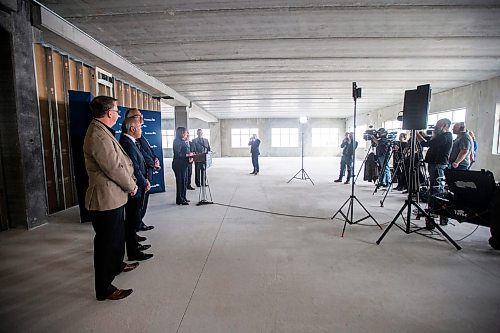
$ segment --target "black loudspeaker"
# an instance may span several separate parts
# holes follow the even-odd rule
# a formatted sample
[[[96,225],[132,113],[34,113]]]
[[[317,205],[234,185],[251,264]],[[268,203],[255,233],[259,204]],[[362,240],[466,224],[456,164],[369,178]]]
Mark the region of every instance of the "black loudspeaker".
[[[427,121],[430,102],[431,94],[431,89],[429,84],[425,85],[418,86],[416,90],[409,90],[405,91],[403,114],[403,130],[419,130],[427,128]]]

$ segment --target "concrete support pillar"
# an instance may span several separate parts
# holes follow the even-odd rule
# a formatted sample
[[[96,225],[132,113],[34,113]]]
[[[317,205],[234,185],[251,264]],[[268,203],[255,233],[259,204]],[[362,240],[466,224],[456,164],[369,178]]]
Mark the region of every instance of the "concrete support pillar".
[[[174,107],[175,125],[175,129],[179,127],[183,127],[188,128],[188,114],[187,107],[185,106],[176,106]]]
[[[46,219],[46,199],[43,158],[33,53],[33,35],[30,20],[30,2],[22,0],[18,0],[15,8],[6,6],[4,1],[0,7],[0,23],[1,45],[6,47],[0,55],[0,111],[0,148],[2,171],[1,191],[5,198],[6,207],[2,207],[2,216],[5,210],[9,228],[18,227],[31,228],[44,223]]]

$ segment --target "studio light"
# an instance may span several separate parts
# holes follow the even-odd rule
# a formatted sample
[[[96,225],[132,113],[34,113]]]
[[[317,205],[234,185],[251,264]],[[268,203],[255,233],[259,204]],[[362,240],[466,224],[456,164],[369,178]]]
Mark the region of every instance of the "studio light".
[[[302,124],[303,124],[307,123],[308,119],[306,116],[302,116],[299,118],[299,122]]]

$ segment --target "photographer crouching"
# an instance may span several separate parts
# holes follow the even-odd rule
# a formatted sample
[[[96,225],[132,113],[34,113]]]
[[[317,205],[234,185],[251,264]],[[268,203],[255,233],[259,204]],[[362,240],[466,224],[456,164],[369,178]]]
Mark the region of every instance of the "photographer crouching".
[[[378,186],[384,187],[388,187],[391,182],[390,170],[388,158],[390,153],[390,142],[387,137],[387,132],[385,128],[381,128],[377,131],[371,136],[371,140],[373,144],[376,148],[376,155],[380,169],[380,173],[379,182]]]
[[[417,131],[417,139],[420,143],[422,147],[429,147],[424,160],[428,165],[430,189],[430,193],[438,193],[443,191],[442,182],[444,178],[444,171],[448,166],[448,161],[450,156],[453,140],[452,135],[449,131],[452,122],[448,119],[444,118],[437,121],[432,132],[432,136],[425,136],[421,133]]]

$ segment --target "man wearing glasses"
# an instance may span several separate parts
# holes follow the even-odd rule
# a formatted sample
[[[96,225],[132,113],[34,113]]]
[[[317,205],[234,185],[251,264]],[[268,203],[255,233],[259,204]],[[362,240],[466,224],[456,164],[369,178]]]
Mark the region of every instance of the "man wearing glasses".
[[[124,255],[124,207],[128,200],[129,195],[136,195],[137,189],[136,180],[133,175],[134,169],[131,161],[115,137],[113,128],[119,117],[116,99],[106,96],[98,96],[93,99],[90,105],[93,119],[88,127],[84,141],[83,149],[86,169],[89,179],[89,184],[85,198],[85,206],[91,214],[92,225],[95,231],[94,248],[95,290],[98,301],[123,299],[132,293],[132,289],[118,289],[112,283],[116,275],[123,271],[129,271],[137,267],[138,263],[130,264],[123,263]]]
[[[139,143],[142,154],[146,163],[147,175],[147,179],[151,184],[153,176],[153,171],[161,169],[159,160],[155,154],[148,141],[147,141],[142,134],[141,137],[135,140]],[[149,195],[149,191],[145,193],[144,198],[143,204],[141,210],[141,223],[140,223],[137,231],[146,231],[150,230],[155,227],[151,225],[146,225],[142,220],[145,216],[148,203]],[[134,118],[140,120],[141,125],[144,123],[142,114],[139,109],[135,108],[129,108],[125,114],[126,119],[130,118]]]

